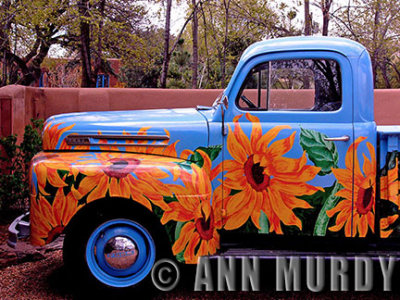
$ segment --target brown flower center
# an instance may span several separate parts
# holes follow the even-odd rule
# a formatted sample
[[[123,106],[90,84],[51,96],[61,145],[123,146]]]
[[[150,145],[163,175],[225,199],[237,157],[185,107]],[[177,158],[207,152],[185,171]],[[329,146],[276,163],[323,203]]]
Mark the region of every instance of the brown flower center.
[[[108,161],[112,163],[103,170],[104,172],[107,176],[116,178],[120,179],[125,177],[135,169],[140,163],[141,162],[137,159],[133,158],[127,159],[114,158]]]
[[[265,190],[269,185],[270,181],[270,176],[264,174],[264,167],[260,166],[260,163],[254,163],[253,156],[252,154],[247,160],[244,165],[244,170],[246,178],[248,182],[254,190],[259,191]]]
[[[361,214],[366,214],[370,211],[371,211],[373,203],[373,196],[374,198],[373,191],[373,187],[371,186],[366,189],[362,188],[359,189],[359,190],[356,203],[356,208],[358,213]]]
[[[207,220],[206,219],[203,211],[201,211],[203,217],[196,219],[195,224],[197,231],[202,239],[204,240],[208,240],[212,239],[213,235],[214,225],[214,219],[213,212],[211,209],[211,212]]]

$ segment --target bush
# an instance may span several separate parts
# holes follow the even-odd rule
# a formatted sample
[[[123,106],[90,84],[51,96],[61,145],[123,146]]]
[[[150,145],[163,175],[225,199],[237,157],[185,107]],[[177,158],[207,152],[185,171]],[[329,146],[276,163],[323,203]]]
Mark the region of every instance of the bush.
[[[41,132],[43,128],[43,120],[39,119],[37,120],[31,119],[31,123],[25,127],[23,142],[19,145],[17,145],[17,135],[13,135],[6,137],[2,137],[0,140],[0,144],[2,147],[0,154],[0,209],[2,210],[15,209],[20,211],[24,211],[28,209],[29,189],[29,164],[34,155],[42,150],[42,145]]]

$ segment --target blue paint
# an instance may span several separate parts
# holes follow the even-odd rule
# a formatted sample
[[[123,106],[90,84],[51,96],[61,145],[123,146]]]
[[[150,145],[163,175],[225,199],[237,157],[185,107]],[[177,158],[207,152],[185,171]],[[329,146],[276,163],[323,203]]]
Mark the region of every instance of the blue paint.
[[[134,285],[142,281],[149,273],[154,263],[155,259],[156,251],[154,242],[151,236],[144,227],[133,221],[125,219],[116,219],[104,223],[97,228],[91,235],[87,243],[86,250],[86,259],[90,272],[101,282],[109,286],[116,287],[126,287]],[[124,236],[129,238],[135,242],[138,252],[138,257],[135,263],[129,268],[120,270],[112,267],[105,261],[104,257],[105,245],[108,240],[116,236]]]

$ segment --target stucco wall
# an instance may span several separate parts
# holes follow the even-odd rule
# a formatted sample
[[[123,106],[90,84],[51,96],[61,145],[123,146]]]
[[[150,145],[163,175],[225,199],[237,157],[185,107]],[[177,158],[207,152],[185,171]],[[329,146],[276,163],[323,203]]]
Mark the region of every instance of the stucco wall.
[[[90,111],[118,110],[164,108],[196,107],[196,105],[210,105],[222,90],[193,90],[187,89],[183,90],[161,89],[122,89],[118,88],[100,89],[72,88],[36,88],[13,85],[0,88],[0,123],[2,136],[15,133],[22,139],[25,124],[32,118],[46,118],[52,115],[69,112]],[[400,124],[400,89],[375,90],[375,118],[378,125],[389,125]],[[300,97],[296,97],[307,102],[306,93]],[[280,93],[279,97],[286,97],[291,94],[285,93]]]

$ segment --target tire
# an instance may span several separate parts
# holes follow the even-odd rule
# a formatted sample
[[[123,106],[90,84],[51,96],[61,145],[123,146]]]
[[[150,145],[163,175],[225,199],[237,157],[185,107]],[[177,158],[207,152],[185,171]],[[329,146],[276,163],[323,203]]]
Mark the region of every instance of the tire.
[[[161,245],[153,239],[157,232],[140,218],[131,219],[133,215],[125,212],[125,214],[117,213],[112,213],[101,215],[97,214],[91,218],[85,217],[83,222],[67,233],[64,242],[64,262],[72,280],[77,283],[80,288],[90,289],[99,287],[103,290],[125,290],[132,287],[136,288],[145,286],[149,281],[149,275],[154,264],[161,256]]]

